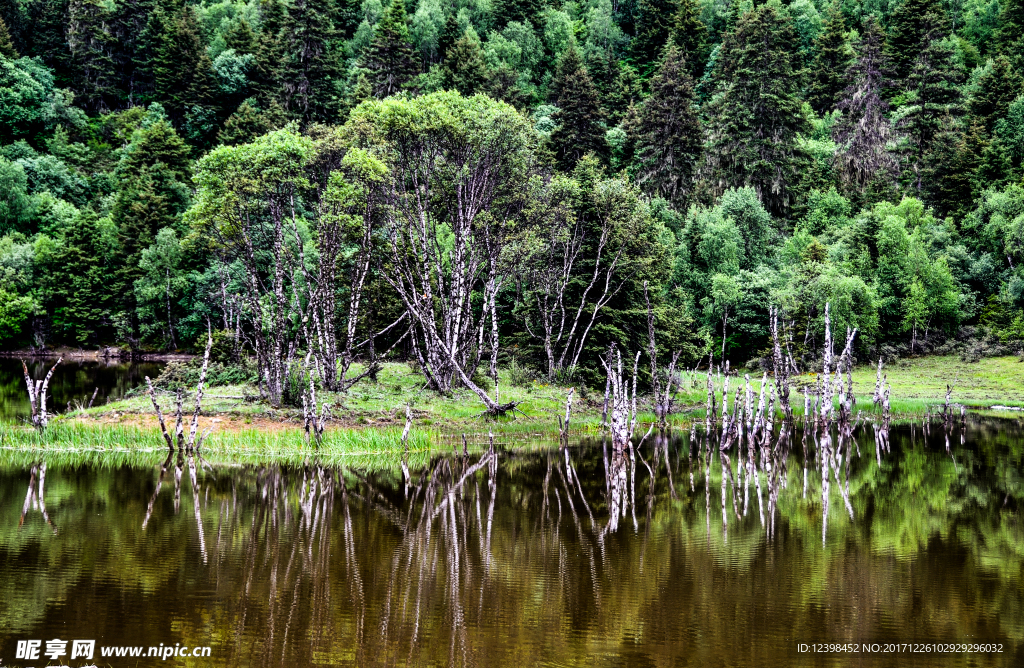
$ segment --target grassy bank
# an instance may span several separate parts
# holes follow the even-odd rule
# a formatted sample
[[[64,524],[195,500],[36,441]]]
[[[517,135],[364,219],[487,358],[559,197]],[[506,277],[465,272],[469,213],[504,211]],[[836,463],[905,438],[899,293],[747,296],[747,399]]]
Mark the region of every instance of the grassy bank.
[[[551,441],[568,388],[537,381],[515,386],[506,371],[501,374],[501,400],[520,402],[521,414],[500,420],[481,418],[482,406],[476,396],[464,389],[445,396],[424,390],[421,375],[405,364],[385,364],[376,383],[362,381],[345,394],[326,394],[322,397],[333,405],[333,421],[319,454],[323,456],[379,456],[393,458],[400,450],[400,436],[406,403],[413,407],[414,427],[410,448],[416,452],[449,447],[465,433],[471,444],[484,444],[493,430],[499,443],[519,446]],[[1015,357],[991,358],[968,364],[954,357],[929,357],[897,362],[884,368],[892,388],[892,409],[897,418],[923,414],[928,407],[944,404],[947,383],[954,385],[952,400],[980,410],[996,405],[1024,407],[1024,365]],[[208,452],[251,453],[262,456],[303,457],[312,451],[305,445],[300,409],[286,407],[275,409],[258,399],[252,386],[209,387],[203,405],[202,427],[214,425],[214,431],[205,447]],[[0,447],[105,449],[161,448],[161,441],[149,396],[140,392],[136,396],[92,409],[80,409],[55,421],[43,438],[24,428],[0,428]],[[692,377],[686,376],[676,398],[678,409],[671,422],[684,427],[694,418],[703,418],[706,376],[701,372]],[[573,431],[594,433],[598,428],[603,404],[603,391],[578,387],[573,408]],[[870,411],[875,378],[875,367],[863,366],[854,371],[854,387],[860,410]],[[793,379],[797,389],[792,399],[796,415],[802,414],[803,398],[798,389],[816,384],[815,374],[805,374]],[[166,413],[171,409],[172,395],[162,392],[160,399]],[[750,373],[755,390],[759,389],[761,373]],[[653,413],[641,414],[641,423],[653,422]]]

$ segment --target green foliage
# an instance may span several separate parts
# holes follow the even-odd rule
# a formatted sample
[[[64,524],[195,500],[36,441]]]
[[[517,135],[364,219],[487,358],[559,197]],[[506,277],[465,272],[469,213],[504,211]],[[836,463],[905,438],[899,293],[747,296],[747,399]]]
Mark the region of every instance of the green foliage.
[[[683,54],[673,43],[666,48],[660,69],[650,82],[651,95],[643,104],[635,131],[637,147],[636,170],[638,181],[652,192],[668,199],[681,210],[685,210],[692,189],[695,169],[701,156],[700,126],[694,102],[693,82],[687,71]]]
[[[404,1],[392,0],[386,11],[374,30],[373,40],[363,55],[362,66],[371,72],[371,81],[374,95],[381,98],[396,94],[411,80],[417,69],[414,60]]]
[[[708,158],[707,189],[716,195],[731,187],[752,186],[769,211],[784,216],[792,205],[791,186],[795,182],[802,157],[797,137],[808,125],[801,108],[797,78],[789,49],[794,39],[791,23],[773,5],[765,4],[743,15],[725,43],[717,66],[718,88],[706,108],[707,124],[706,154]]]
[[[834,109],[838,103],[842,92],[847,85],[846,73],[852,58],[852,51],[846,33],[845,21],[836,2],[829,7],[821,33],[817,37],[814,44],[815,55],[809,73],[808,100],[817,113],[827,113]]]
[[[582,158],[589,153],[603,160],[607,154],[607,144],[605,138],[605,130],[602,126],[603,114],[596,89],[575,47],[570,47],[559,60],[557,71],[552,85],[555,101],[559,109],[551,118],[557,125],[551,135],[551,143],[560,167],[567,172]]]

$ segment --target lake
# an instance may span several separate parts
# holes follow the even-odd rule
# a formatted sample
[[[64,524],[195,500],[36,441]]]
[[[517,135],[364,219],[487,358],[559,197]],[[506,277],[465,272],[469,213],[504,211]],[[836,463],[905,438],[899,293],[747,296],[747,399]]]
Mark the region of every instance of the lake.
[[[145,375],[156,379],[165,364],[161,362],[145,362],[123,363],[119,361],[87,361],[65,360],[56,369],[48,387],[49,400],[47,404],[50,412],[60,413],[65,411],[70,401],[73,408],[79,403],[87,407],[94,391],[98,388],[94,406],[123,398],[127,391],[144,383]],[[30,403],[25,383],[21,359],[0,357],[0,422],[18,420],[30,417]],[[33,379],[43,379],[55,362],[56,358],[33,358],[25,361]]]
[[[166,459],[166,452],[69,456],[6,451],[0,454],[0,660],[14,666],[18,640],[95,640],[95,663],[114,666],[1024,666],[1024,423],[970,416],[967,426],[917,423],[882,431],[862,422],[852,441],[832,453],[797,431],[787,446],[765,452],[754,479],[745,452],[721,456],[698,435],[678,431],[617,454],[598,438],[579,439],[564,448],[508,435],[490,451],[478,442],[467,457],[444,449],[391,465],[233,460],[222,455]],[[146,658],[149,647],[171,652],[209,646],[208,658]],[[138,646],[143,658],[111,658]],[[840,644],[843,653],[820,652]]]

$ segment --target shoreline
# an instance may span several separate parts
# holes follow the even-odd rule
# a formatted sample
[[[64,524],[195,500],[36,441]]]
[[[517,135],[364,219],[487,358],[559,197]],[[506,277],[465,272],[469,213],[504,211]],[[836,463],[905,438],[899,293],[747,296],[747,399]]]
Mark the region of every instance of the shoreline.
[[[9,351],[0,351],[0,358],[23,359],[52,359],[61,358],[78,361],[105,361],[118,363],[187,361],[197,357],[192,354],[182,353],[139,352],[132,354],[118,348],[104,348],[93,350],[70,348],[59,348],[57,349],[24,349]]]

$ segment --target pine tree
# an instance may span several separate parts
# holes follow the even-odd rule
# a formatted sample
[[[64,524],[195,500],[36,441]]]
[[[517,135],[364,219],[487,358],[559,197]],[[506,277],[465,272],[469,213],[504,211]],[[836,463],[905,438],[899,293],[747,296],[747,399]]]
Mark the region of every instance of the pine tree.
[[[2,18],[0,18],[0,55],[11,60],[15,60],[20,57],[15,48],[6,24]]]
[[[223,37],[226,47],[233,50],[239,54],[255,54],[257,50],[258,38],[248,21],[243,17],[230,26],[228,30],[224,32]]]
[[[637,181],[653,193],[657,193],[670,201],[681,211],[685,210],[692,188],[694,169],[701,155],[702,143],[701,129],[694,103],[695,97],[692,77],[688,73],[684,56],[679,48],[670,43],[665,52],[660,69],[650,81],[650,95],[643,104],[636,136]]]
[[[111,53],[115,45],[115,38],[107,31],[111,16],[102,0],[72,0],[69,6],[67,41],[78,74],[75,90],[90,110],[98,112],[105,111],[115,96],[114,62]]]
[[[68,21],[69,0],[34,0],[28,5],[27,22],[32,26],[31,30],[24,31],[25,48],[21,55],[38,57],[53,71],[56,85],[62,88],[74,86],[77,81],[78,69],[73,64],[66,33]]]
[[[26,45],[24,39],[27,25],[26,6],[29,3],[13,2],[0,3],[0,43],[5,43],[9,45],[9,51],[5,51],[3,46],[0,46],[0,54],[10,59],[17,59],[18,55],[13,55],[25,50]]]
[[[816,53],[810,73],[810,82],[808,88],[808,101],[818,114],[824,114],[834,109],[847,82],[845,76],[852,59],[852,55],[846,34],[844,17],[839,9],[838,4],[834,2],[829,9],[823,29],[816,41]]]
[[[117,87],[121,96],[121,103],[130,107],[152,98],[152,81],[145,67],[149,55],[145,52],[146,44],[143,35],[150,15],[157,5],[157,0],[123,0],[116,4],[112,20],[118,48],[114,50],[113,60],[117,79]]]
[[[159,8],[151,14],[147,29],[151,35],[153,54],[152,71],[156,99],[164,105],[169,115],[176,123],[181,121],[190,106],[208,106],[212,99],[214,84],[212,76],[212,65],[201,36],[194,10],[191,6],[184,6],[174,15],[168,15]]]
[[[716,195],[731,187],[752,186],[767,210],[777,215],[786,215],[791,203],[790,189],[803,156],[797,138],[806,126],[789,49],[795,41],[791,24],[773,5],[761,5],[739,18],[729,51],[721,54],[726,63],[723,69],[732,73],[731,77],[719,80],[719,93],[707,104],[707,162],[706,177],[709,192]]]
[[[262,110],[253,105],[249,100],[244,100],[225,122],[218,135],[218,142],[227,145],[237,145],[247,143],[262,135],[282,127],[287,123],[287,116],[284,110],[276,101],[272,101],[268,109]]]
[[[693,0],[679,0],[678,7],[671,30],[671,40],[681,51],[687,65],[687,69],[694,80],[698,79],[703,75],[706,56],[706,51],[707,28],[700,18],[700,6]]]
[[[542,25],[541,14],[544,8],[544,0],[494,0],[491,15],[494,29],[500,30],[510,22],[515,21],[529,21],[533,25]]]
[[[339,76],[339,61],[332,48],[336,36],[332,18],[334,12],[332,0],[295,0],[289,7],[283,30],[283,42],[286,53],[281,74],[283,85],[283,106],[291,114],[305,122],[328,122],[333,120],[340,102],[335,99],[334,80]]]
[[[954,52],[944,37],[944,23],[933,14],[930,29],[925,36],[924,47],[920,52],[907,79],[907,85],[915,97],[897,124],[907,135],[907,155],[914,185],[919,192],[923,188],[921,167],[936,135],[947,117],[957,117],[963,112],[959,87],[963,79],[953,65]]]
[[[480,41],[476,34],[467,29],[461,38],[457,40],[448,53],[444,67],[445,88],[457,90],[464,95],[471,95],[482,90],[489,83],[490,75],[481,50]]]
[[[64,230],[53,252],[46,260],[46,269],[49,280],[46,286],[45,307],[52,318],[55,332],[63,338],[72,340],[79,344],[98,342],[105,324],[109,327],[110,307],[114,293],[105,261],[106,251],[95,212],[87,211],[74,219]]]
[[[416,75],[417,69],[408,29],[404,0],[392,0],[388,8],[375,28],[374,38],[364,53],[362,66],[371,71],[371,80],[375,97],[382,98],[396,94]]]
[[[448,53],[458,39],[463,35],[464,31],[461,27],[454,12],[450,12],[446,19],[445,25],[438,40],[438,54],[441,62],[444,62]]]
[[[136,131],[115,172],[118,188],[111,211],[111,220],[117,226],[119,245],[115,264],[118,268],[119,291],[130,296],[132,283],[140,275],[138,268],[142,251],[150,245],[160,228],[175,226],[188,204],[188,181],[190,176],[189,149],[166,120],[158,121]]]
[[[976,175],[981,163],[980,158],[987,145],[984,128],[976,122],[964,130],[950,120],[936,137],[933,148],[924,167],[923,182],[926,186],[926,201],[934,207],[941,218],[950,215],[960,219],[972,209],[979,190]]]
[[[674,0],[638,0],[635,22],[635,34],[630,44],[630,59],[642,77],[646,79],[656,70],[665,45],[673,31],[677,15],[677,7]]]
[[[277,101],[277,97],[283,87],[281,83],[281,64],[284,59],[284,50],[281,36],[286,16],[284,8],[280,0],[263,0],[260,5],[261,23],[259,33],[255,35],[254,58],[248,74],[249,86],[262,106],[267,107]]]
[[[837,106],[843,114],[835,127],[833,136],[837,144],[836,161],[839,174],[847,192],[863,195],[872,184],[881,181],[884,185],[890,182],[896,166],[894,157],[888,149],[888,143],[896,138],[887,114],[889,106],[885,95],[890,83],[891,72],[887,58],[883,33],[874,16],[870,15],[863,21],[860,40],[856,47],[856,59],[847,72],[846,78],[850,83],[843,93]]]
[[[993,41],[999,53],[1011,59],[1013,65],[1019,69],[1024,69],[1024,0],[1006,0],[1000,4],[999,27],[993,37]]]
[[[552,133],[550,138],[559,167],[565,171],[570,171],[582,157],[591,153],[603,161],[607,156],[607,146],[604,129],[601,122],[603,118],[598,93],[575,47],[571,47],[561,56],[552,85],[558,109],[552,118],[558,125]]]
[[[927,35],[937,29],[944,30],[946,21],[945,12],[939,0],[904,0],[896,8],[890,17],[887,43],[888,49],[888,57],[897,79],[901,81],[909,76],[919,53],[924,45]]]
[[[1006,56],[999,55],[990,62],[979,78],[976,90],[968,102],[968,108],[974,122],[980,123],[986,133],[990,135],[997,120],[1006,116],[1011,103],[1024,92],[1024,81],[1015,70]]]

